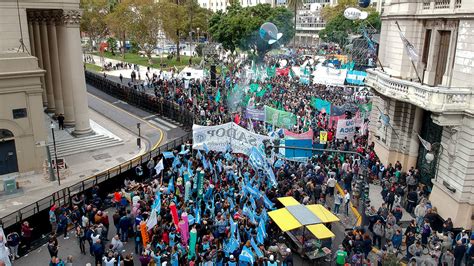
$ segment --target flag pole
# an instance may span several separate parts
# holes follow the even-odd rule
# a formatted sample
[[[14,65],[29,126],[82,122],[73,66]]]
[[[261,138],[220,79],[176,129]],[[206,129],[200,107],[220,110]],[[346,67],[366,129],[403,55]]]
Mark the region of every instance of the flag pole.
[[[410,61],[414,69],[418,79],[421,85],[423,85],[423,83],[419,75],[417,68],[416,68],[414,63],[412,59],[410,57]],[[402,32],[400,27],[398,21],[395,21],[396,26],[397,25],[399,32]],[[404,45],[406,48],[405,42]],[[403,40],[402,41],[403,43]]]

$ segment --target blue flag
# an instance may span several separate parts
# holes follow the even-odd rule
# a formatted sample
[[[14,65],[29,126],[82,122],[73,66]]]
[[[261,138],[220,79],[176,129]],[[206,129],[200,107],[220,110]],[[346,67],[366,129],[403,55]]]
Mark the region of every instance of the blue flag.
[[[202,158],[202,154],[201,154],[200,150],[198,150],[196,156],[199,160],[200,159]]]
[[[252,247],[255,251],[258,258],[262,258],[263,256],[263,254],[261,250],[260,250],[255,242],[253,237],[252,236],[250,243],[251,241],[251,245]]]

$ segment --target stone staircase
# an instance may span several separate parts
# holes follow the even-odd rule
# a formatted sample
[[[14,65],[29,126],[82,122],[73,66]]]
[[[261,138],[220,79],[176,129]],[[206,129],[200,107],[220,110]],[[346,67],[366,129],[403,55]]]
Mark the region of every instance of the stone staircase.
[[[83,137],[64,140],[60,140],[56,141],[57,157],[63,157],[84,152],[92,151],[104,148],[107,148],[124,144],[122,140],[103,135],[96,134],[89,136]],[[51,156],[54,156],[54,151],[53,142],[48,142],[49,147]]]

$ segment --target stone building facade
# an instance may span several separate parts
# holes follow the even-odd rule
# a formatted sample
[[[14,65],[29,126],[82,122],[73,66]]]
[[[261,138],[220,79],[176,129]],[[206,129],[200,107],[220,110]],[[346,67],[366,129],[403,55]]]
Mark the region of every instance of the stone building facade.
[[[79,26],[82,12],[79,8],[79,0],[64,0],[60,1],[40,0],[20,0],[18,6],[15,0],[0,1],[0,33],[2,37],[0,43],[0,104],[1,108],[0,119],[0,131],[6,134],[0,134],[0,158],[6,154],[14,153],[18,160],[16,164],[18,172],[41,171],[45,155],[46,129],[43,115],[44,111],[56,115],[63,114],[65,118],[65,126],[74,127],[73,134],[80,136],[87,135],[92,133],[89,122],[87,95],[84,73]],[[15,166],[9,162],[0,165],[0,175],[11,171]],[[14,140],[14,146],[2,147],[2,140]],[[23,109],[26,116],[18,118],[14,113],[17,109]],[[24,158],[17,155],[29,153],[34,150],[32,158]],[[39,90],[41,97],[36,97]],[[35,151],[39,149],[44,152]]]
[[[414,1],[392,0],[385,2],[383,8],[379,58],[382,66],[368,71],[367,83],[377,97],[374,98],[375,107],[370,121],[377,121],[381,112],[389,116],[393,129],[386,127],[380,123],[371,123],[370,134],[383,163],[393,163],[398,160],[403,164],[405,170],[414,167],[420,169],[422,182],[432,187],[430,200],[443,218],[451,217],[456,225],[468,228],[473,227],[474,191],[474,103],[472,79],[474,72],[474,1],[448,0],[422,0]],[[397,23],[409,42],[414,46],[419,59],[412,64],[399,34]],[[418,135],[432,144],[432,148],[429,152],[420,142]]]

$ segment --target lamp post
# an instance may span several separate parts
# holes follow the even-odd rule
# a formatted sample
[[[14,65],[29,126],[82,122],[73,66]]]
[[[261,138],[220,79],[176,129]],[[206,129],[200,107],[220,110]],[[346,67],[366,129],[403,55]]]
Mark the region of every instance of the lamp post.
[[[137,143],[138,148],[141,149],[141,123],[137,123],[138,134]]]
[[[441,143],[434,143],[432,144],[431,145],[431,149],[426,153],[425,158],[426,162],[431,166],[431,164],[436,158],[436,165],[434,177],[435,181],[437,181],[437,175],[439,167],[440,158],[444,150],[444,149]]]
[[[55,165],[57,173],[57,178],[59,187],[61,185],[60,182],[60,175],[58,163],[57,152],[54,129],[55,129],[55,125],[52,120],[50,126],[51,129],[53,141],[54,154],[55,158]]]

